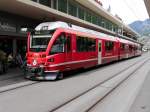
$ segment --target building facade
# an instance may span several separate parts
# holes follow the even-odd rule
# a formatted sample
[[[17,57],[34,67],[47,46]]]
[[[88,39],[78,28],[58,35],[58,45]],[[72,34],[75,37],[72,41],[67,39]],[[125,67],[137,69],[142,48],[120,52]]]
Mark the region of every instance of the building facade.
[[[126,36],[130,38],[137,39],[135,38],[139,35],[127,26],[119,19],[115,17],[104,9],[102,6],[102,3],[98,0],[23,0],[11,0],[13,1],[7,0],[1,0],[0,3],[0,49],[4,49],[3,50],[8,53],[6,54],[13,53],[14,56],[18,51],[23,51],[22,54],[24,55],[26,43],[27,36],[26,33],[21,32],[21,28],[25,27],[29,28],[33,28],[37,25],[42,22],[49,21],[63,21],[78,25],[84,27],[94,30],[110,34],[111,35],[121,35]]]
[[[150,0],[144,0],[147,11],[149,15],[150,18]]]
[[[20,31],[22,30],[19,30],[23,27],[27,27],[34,28],[37,23],[31,19],[17,15],[10,13],[2,11],[0,11],[0,49],[1,49],[5,52],[6,52],[7,55],[11,53],[15,56],[17,51],[19,51],[24,55],[25,55],[25,51],[26,41],[27,36],[26,33]]]

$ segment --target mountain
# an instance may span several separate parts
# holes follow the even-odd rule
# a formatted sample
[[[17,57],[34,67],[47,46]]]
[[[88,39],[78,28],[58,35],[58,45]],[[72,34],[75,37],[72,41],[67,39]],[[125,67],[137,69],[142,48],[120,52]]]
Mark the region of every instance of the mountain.
[[[136,21],[128,25],[130,26],[130,27],[143,36],[147,36],[150,35],[150,19],[146,19],[145,21]]]

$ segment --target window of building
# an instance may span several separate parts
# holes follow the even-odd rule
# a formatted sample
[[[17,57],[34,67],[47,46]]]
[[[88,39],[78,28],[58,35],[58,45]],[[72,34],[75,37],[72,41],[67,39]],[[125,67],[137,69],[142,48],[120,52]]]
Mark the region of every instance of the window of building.
[[[106,19],[105,21],[105,28],[108,29],[109,29],[109,23]]]
[[[98,23],[98,17],[95,15],[93,15],[92,18],[92,23],[97,25]]]
[[[118,30],[117,25],[113,25],[113,32],[116,32],[117,34]]]
[[[88,38],[86,37],[82,37],[78,36],[77,39],[77,44],[76,42],[77,47],[77,51],[80,52],[89,52],[97,50],[96,49],[96,40],[94,39]]]
[[[50,0],[39,0],[39,3],[47,6],[50,6],[49,3]]]
[[[98,25],[101,26],[102,20],[99,16],[98,21]]]
[[[122,34],[122,28],[120,26],[118,29],[118,33],[121,34]]]
[[[68,6],[69,4],[68,8],[69,6],[69,11],[68,11],[70,15],[77,17],[77,5],[70,1],[69,0]]]
[[[52,8],[57,9],[58,9],[58,0],[54,0],[50,1],[52,2]]]
[[[105,18],[104,20],[102,17],[101,25],[104,29],[106,26]]]
[[[85,19],[85,13],[84,9],[83,9],[80,7],[78,7],[78,17],[83,20]]]
[[[36,2],[38,1],[36,0],[30,0]]]
[[[85,20],[89,22],[92,22],[92,18],[91,14],[87,11],[86,10],[85,16]]]
[[[31,0],[35,2],[39,2],[39,3],[50,7],[65,13],[67,13],[73,16],[77,17],[81,19],[89,22],[102,27],[114,32],[118,33],[119,31],[119,34],[122,34],[122,28],[118,28],[118,25],[115,24],[109,20],[95,13],[88,9],[84,10],[84,7],[77,3],[72,0]]]
[[[106,51],[110,51],[113,50],[114,46],[114,42],[110,41],[106,41],[105,44],[105,49]]]
[[[58,0],[58,9],[59,11],[67,13],[67,0]]]
[[[113,31],[113,25],[110,21],[109,23],[109,30],[112,31]]]

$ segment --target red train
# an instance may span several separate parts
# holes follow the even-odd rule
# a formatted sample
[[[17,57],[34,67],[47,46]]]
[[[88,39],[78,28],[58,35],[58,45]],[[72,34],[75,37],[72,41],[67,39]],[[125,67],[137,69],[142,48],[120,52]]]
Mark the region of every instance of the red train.
[[[68,71],[80,68],[87,68],[107,63],[114,61],[141,55],[141,45],[138,43],[134,41],[127,40],[102,33],[91,30],[77,26],[57,21],[59,22],[50,22],[42,23],[35,28],[35,31],[29,33],[28,38],[27,60],[27,64],[28,72],[26,76],[28,78],[40,80],[54,80],[58,78],[59,79],[63,78],[63,73],[64,71]]]

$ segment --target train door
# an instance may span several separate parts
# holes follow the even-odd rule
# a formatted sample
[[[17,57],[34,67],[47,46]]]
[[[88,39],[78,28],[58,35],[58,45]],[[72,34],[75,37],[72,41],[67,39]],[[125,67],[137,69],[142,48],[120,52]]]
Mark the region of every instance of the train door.
[[[121,58],[121,41],[120,43],[118,39],[116,49],[117,52],[116,55],[118,56],[118,60],[122,59]]]
[[[68,62],[72,61],[72,41],[71,34],[66,34],[66,38],[65,51],[66,51],[65,54],[65,61]],[[66,69],[71,69],[70,66],[67,65]]]
[[[102,60],[101,62],[102,58],[101,60],[102,50],[102,41],[100,40],[98,40],[98,64],[101,64]]]

